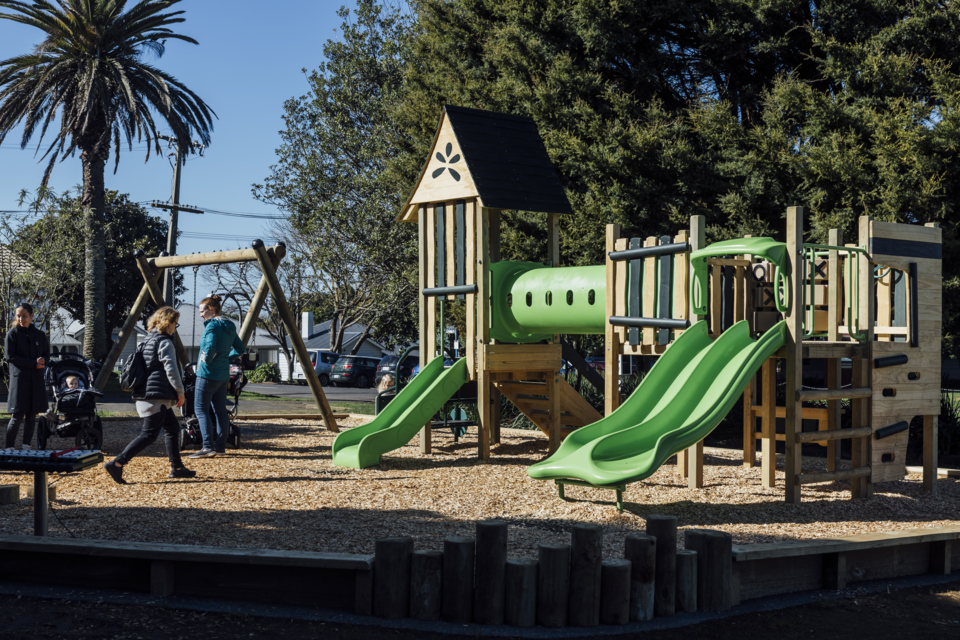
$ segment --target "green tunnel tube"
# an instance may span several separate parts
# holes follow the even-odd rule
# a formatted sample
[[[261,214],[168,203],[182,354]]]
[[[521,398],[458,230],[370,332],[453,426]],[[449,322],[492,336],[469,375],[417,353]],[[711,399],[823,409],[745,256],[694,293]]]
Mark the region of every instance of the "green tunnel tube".
[[[532,343],[547,339],[558,333],[587,334],[604,334],[605,328],[606,266],[602,265],[579,267],[547,267],[539,263],[502,261],[491,265],[491,337],[504,342],[517,343]]]

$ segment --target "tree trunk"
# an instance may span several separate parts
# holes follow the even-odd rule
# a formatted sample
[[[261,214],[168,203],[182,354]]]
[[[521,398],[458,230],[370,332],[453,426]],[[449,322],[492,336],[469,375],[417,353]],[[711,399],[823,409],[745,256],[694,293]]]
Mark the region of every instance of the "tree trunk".
[[[99,360],[107,353],[106,321],[105,314],[105,253],[104,220],[105,198],[104,171],[106,158],[99,153],[87,149],[81,155],[83,174],[83,192],[82,203],[84,214],[85,256],[85,269],[84,340],[83,353],[85,358]]]
[[[363,344],[370,335],[370,329],[369,325],[366,325],[364,330],[360,336],[356,343],[352,349],[350,355],[356,355],[359,351]]]

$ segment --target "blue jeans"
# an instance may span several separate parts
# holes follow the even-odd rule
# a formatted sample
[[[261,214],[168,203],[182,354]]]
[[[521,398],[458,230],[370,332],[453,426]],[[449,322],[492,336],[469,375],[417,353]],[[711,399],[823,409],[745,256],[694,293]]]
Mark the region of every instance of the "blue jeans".
[[[194,409],[197,416],[202,436],[202,445],[204,449],[212,449],[222,454],[225,450],[226,441],[229,431],[229,416],[226,404],[229,380],[209,380],[198,376],[196,381],[195,394],[195,405]]]

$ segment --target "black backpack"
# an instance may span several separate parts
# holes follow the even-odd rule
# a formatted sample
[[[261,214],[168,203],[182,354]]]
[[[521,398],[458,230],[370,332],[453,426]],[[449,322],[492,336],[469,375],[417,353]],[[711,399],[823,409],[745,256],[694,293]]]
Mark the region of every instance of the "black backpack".
[[[146,365],[145,358],[143,354],[145,347],[149,341],[145,341],[139,345],[134,353],[124,364],[121,371],[119,383],[122,390],[130,392],[145,385],[149,373]]]

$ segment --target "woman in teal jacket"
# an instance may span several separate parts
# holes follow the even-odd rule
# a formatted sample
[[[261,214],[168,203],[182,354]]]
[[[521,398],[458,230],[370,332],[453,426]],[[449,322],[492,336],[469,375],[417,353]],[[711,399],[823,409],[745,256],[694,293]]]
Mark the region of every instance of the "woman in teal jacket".
[[[232,321],[221,316],[221,298],[216,294],[201,300],[199,312],[204,321],[205,328],[201,339],[195,393],[195,410],[202,436],[202,449],[189,458],[213,457],[224,452],[229,429],[229,416],[226,404],[229,381],[229,357],[245,353],[245,348],[237,333],[236,327]]]

